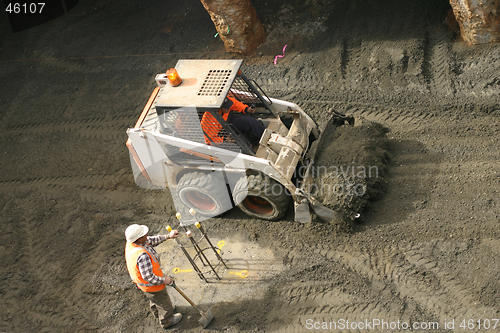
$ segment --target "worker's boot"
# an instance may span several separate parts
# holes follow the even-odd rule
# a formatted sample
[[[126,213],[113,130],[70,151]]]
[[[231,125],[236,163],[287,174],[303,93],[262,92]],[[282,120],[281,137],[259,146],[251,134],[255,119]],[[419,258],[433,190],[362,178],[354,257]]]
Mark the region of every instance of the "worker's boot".
[[[172,322],[167,327],[163,327],[166,329],[171,327],[175,325],[180,322],[182,318],[182,314],[180,313],[175,313],[173,316]]]

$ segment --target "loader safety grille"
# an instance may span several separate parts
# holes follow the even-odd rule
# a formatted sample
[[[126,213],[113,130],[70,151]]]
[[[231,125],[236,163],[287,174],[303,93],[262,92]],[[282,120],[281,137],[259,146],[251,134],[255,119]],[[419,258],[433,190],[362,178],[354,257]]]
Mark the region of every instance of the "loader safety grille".
[[[220,96],[224,88],[225,87],[232,72],[232,70],[210,70],[206,77],[198,93],[199,96]]]
[[[237,76],[234,81],[228,94],[228,96],[233,97],[244,103],[248,105],[253,105],[251,104],[257,105],[262,104],[262,102],[254,91],[250,87],[241,77]]]
[[[159,118],[161,133],[205,145],[210,145],[236,152],[241,152],[241,147],[231,140],[229,134],[209,111],[201,111],[194,108],[182,108],[164,112]]]

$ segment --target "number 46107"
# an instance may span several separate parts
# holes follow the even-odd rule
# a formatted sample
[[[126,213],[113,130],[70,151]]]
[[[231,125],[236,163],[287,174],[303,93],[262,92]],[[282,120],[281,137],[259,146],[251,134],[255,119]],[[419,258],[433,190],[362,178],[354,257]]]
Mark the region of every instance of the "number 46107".
[[[17,14],[21,13],[25,14],[30,13],[34,14],[37,13],[41,13],[45,5],[45,3],[8,3],[8,4],[6,8],[6,12],[13,14],[11,13]]]

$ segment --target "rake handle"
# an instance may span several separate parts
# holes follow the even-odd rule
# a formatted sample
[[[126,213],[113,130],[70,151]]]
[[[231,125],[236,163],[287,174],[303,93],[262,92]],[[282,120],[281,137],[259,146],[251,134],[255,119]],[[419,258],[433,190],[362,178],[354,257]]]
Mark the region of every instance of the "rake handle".
[[[173,286],[186,300],[187,301],[194,307],[197,309],[198,309],[195,303],[189,299],[189,298],[183,291],[179,289],[175,284],[175,282]]]

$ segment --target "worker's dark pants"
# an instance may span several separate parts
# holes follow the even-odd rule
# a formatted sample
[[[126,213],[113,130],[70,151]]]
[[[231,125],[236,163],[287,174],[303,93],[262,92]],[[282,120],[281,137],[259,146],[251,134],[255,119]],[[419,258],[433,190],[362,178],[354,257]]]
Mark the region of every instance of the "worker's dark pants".
[[[265,129],[263,125],[259,121],[253,117],[249,115],[239,114],[233,114],[227,121],[232,124],[242,133],[246,132],[251,133],[259,141]]]
[[[167,287],[162,290],[157,292],[143,292],[150,301],[150,307],[152,312],[155,317],[158,317],[160,324],[163,328],[167,328],[171,323],[173,318],[174,310],[169,296],[167,292]]]

